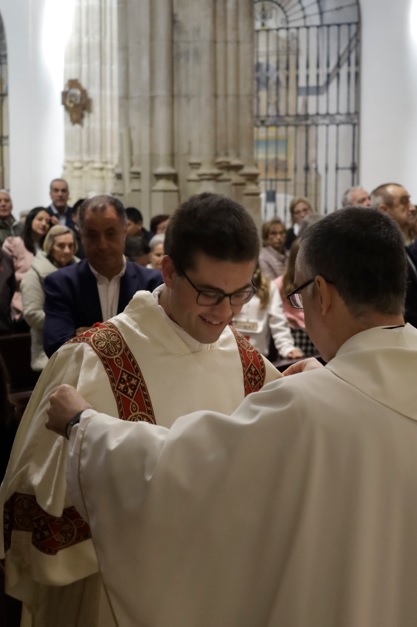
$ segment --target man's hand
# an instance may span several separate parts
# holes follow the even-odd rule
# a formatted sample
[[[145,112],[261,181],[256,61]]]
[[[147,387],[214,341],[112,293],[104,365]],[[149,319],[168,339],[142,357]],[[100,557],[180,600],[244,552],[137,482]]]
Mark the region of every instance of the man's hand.
[[[302,358],[304,355],[303,351],[300,348],[296,347],[285,357],[288,359],[293,359]]]
[[[78,336],[91,329],[91,327],[87,327],[86,326],[82,327],[78,327],[76,330],[76,336]]]
[[[321,368],[324,366],[314,358],[309,358],[304,360],[297,362],[288,367],[282,374],[285,376],[291,375],[314,369]]]
[[[91,408],[91,406],[77,390],[72,386],[65,384],[61,384],[50,397],[50,406],[47,411],[48,417],[46,423],[46,428],[53,431],[59,435],[65,436],[66,426],[73,416],[84,409]]]

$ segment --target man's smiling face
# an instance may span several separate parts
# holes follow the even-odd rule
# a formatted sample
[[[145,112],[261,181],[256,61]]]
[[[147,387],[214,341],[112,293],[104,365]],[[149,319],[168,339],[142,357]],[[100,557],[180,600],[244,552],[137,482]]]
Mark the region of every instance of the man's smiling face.
[[[166,256],[163,260],[163,273],[168,292],[164,308],[168,316],[180,326],[192,337],[201,343],[209,344],[217,341],[224,329],[240,311],[243,305],[238,306],[230,304],[230,300],[227,296],[217,305],[203,306],[197,303],[197,291],[188,280],[191,280],[198,290],[230,294],[251,288],[255,264],[255,260],[239,262],[223,261],[208,256],[203,253],[197,253],[193,268],[185,269],[188,279],[177,272],[171,259]]]

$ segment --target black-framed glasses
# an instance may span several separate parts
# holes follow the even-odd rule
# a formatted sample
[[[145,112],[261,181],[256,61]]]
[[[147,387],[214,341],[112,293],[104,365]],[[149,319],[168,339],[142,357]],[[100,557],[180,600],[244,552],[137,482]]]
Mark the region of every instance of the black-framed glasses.
[[[230,304],[232,306],[241,306],[249,302],[256,292],[255,286],[253,285],[231,293],[227,293],[220,291],[206,289],[201,291],[192,281],[181,268],[180,272],[194,289],[197,292],[196,303],[202,306],[214,306],[220,304],[225,298],[229,298]]]
[[[286,296],[290,303],[293,307],[299,309],[303,309],[303,304],[301,291],[307,287],[314,282],[315,278],[315,277],[307,281],[301,285],[297,287]]]

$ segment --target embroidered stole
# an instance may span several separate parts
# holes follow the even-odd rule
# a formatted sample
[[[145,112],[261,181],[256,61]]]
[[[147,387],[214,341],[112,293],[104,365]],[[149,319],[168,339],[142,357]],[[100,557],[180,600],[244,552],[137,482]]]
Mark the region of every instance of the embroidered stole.
[[[156,425],[153,408],[147,386],[138,363],[116,326],[110,322],[96,324],[83,334],[72,339],[68,343],[86,343],[93,348],[100,359],[107,374],[117,404],[119,419],[131,421],[145,421]],[[5,552],[10,548],[12,530],[30,532],[33,546],[42,553],[53,556],[59,551],[91,538],[89,526],[78,513],[75,507],[65,508],[61,517],[55,517],[43,510],[38,504],[34,495],[14,493],[4,505],[4,536]],[[257,391],[263,386],[265,379],[265,365],[261,355],[237,330],[230,326],[236,340],[242,365],[244,389],[245,396],[252,392]]]

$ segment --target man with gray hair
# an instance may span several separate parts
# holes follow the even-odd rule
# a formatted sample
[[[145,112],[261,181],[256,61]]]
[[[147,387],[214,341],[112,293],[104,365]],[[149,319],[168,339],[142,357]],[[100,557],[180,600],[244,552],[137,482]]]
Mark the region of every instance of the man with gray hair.
[[[326,216],[306,230],[297,259],[295,277],[298,287],[288,296],[293,306],[304,309],[307,332],[328,364],[281,379],[250,395],[231,416],[203,410],[176,420],[170,430],[139,423],[130,425],[93,410],[76,389],[63,385],[52,395],[47,427],[62,435],[69,430],[69,488],[73,500],[89,520],[103,580],[118,624],[181,627],[273,627],[280,625],[295,627],[415,627],[417,612],[417,455],[417,410],[414,396],[417,330],[404,323],[402,312],[406,279],[406,257],[401,233],[389,216],[373,209],[353,207]],[[122,467],[127,478],[120,481]]]
[[[371,201],[372,207],[388,214],[397,224],[401,231],[405,246],[410,245],[410,230],[414,217],[415,208],[411,202],[410,194],[401,184],[395,183],[388,183],[380,185],[371,192]],[[407,286],[405,300],[405,320],[417,328],[417,271],[415,262],[407,249]]]
[[[23,230],[23,224],[17,221],[12,214],[13,205],[11,197],[7,190],[1,189],[0,192],[0,247],[2,246],[7,237],[20,235]]]
[[[67,226],[70,228],[74,229],[74,223],[72,215],[72,208],[68,205],[69,193],[69,187],[67,181],[61,178],[55,178],[51,181],[49,190],[51,202],[51,204],[46,208],[51,217],[52,224],[59,224]]]
[[[396,183],[386,183],[380,185],[372,191],[370,196],[371,202],[371,206],[376,209],[386,212],[398,225],[403,235],[405,244],[409,244],[409,233],[413,218],[415,208],[411,201],[410,195],[403,185]]]
[[[162,283],[162,276],[159,271],[145,268],[125,259],[124,251],[127,228],[127,222],[124,206],[118,199],[103,194],[84,201],[79,210],[79,219],[81,239],[86,257],[78,264],[61,269],[47,276],[44,281],[45,301],[44,349],[49,358],[64,342],[80,334],[97,322],[101,322],[123,311],[137,290],[152,290]]]
[[[347,189],[344,193],[341,200],[342,208],[345,208],[349,206],[356,206],[369,207],[371,204],[370,196],[368,192],[361,186],[355,186]]]

